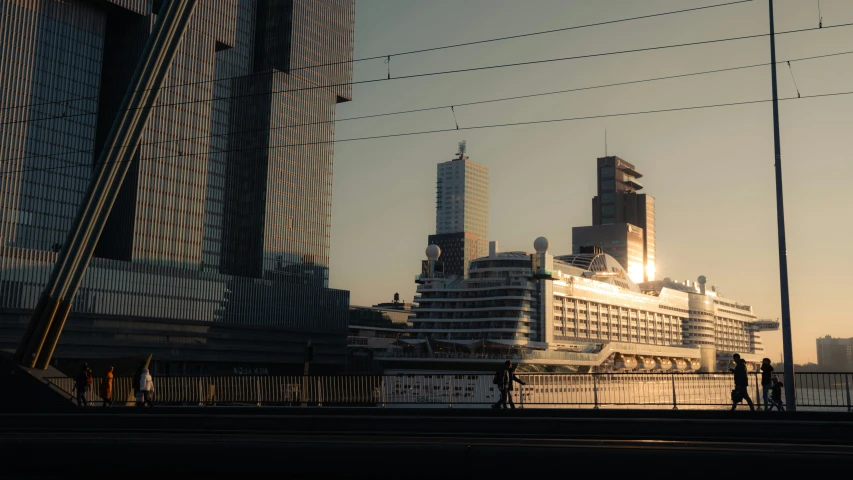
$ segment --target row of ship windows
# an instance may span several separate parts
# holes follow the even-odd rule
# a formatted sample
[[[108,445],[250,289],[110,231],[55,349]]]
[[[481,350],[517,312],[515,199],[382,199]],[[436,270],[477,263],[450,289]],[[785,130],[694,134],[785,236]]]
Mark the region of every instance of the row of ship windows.
[[[719,332],[726,331],[733,333],[739,333],[741,336],[746,334],[742,329],[717,329],[710,327],[691,325],[681,327],[686,330],[696,330],[710,332],[718,332],[720,334]],[[677,323],[673,323],[657,321],[656,325],[652,325],[652,328],[665,326],[667,328],[674,327],[678,327]],[[589,322],[586,320],[580,320],[579,323],[584,326]],[[568,319],[564,320],[558,317],[555,321],[563,322],[568,321],[572,321]],[[631,328],[634,329],[638,327],[637,323],[633,322],[631,324]],[[628,324],[623,322],[620,326],[627,328]],[[639,327],[645,327],[645,325],[639,325]],[[618,325],[612,325],[612,327],[616,327]],[[694,336],[699,334],[692,333]]]
[[[613,335],[613,339],[636,342],[645,341],[645,342],[658,340],[663,342],[674,343],[679,343],[683,340],[677,336],[664,336],[658,335],[657,339],[649,337],[634,335],[623,335],[621,336]],[[555,336],[555,340],[566,341],[571,341],[581,339],[585,339],[586,337],[581,335],[573,336]],[[581,331],[581,333],[585,333],[585,331]]]
[[[605,328],[599,330],[595,329],[589,329],[581,328],[576,331],[583,333],[589,332],[594,334],[597,333],[605,334],[610,333],[614,335],[618,335],[621,334],[627,336],[628,332],[624,331],[620,332],[616,330],[609,330]],[[650,333],[641,335],[644,339],[646,336],[651,337],[665,338],[674,337],[682,338],[683,337],[676,332],[657,332],[654,334]],[[555,327],[554,332],[558,333],[571,332],[576,329],[566,329]],[[636,337],[639,332],[636,329],[632,329],[631,335]],[[696,336],[695,334],[690,337]]]
[[[563,318],[572,319],[576,318],[581,320],[588,319],[591,321],[618,321],[620,318],[624,322],[628,321],[628,317],[624,315],[620,316],[613,314],[602,313],[601,316],[594,312],[587,314],[583,311],[578,311],[576,314],[572,311],[567,311],[564,316],[561,312],[555,312],[555,318]],[[646,323],[652,322],[650,323],[672,322],[674,323],[683,321],[683,319],[676,317],[662,316],[654,317],[654,313],[645,318],[643,317],[638,318],[632,315],[629,319],[633,322],[640,321]],[[652,319],[657,318],[657,320]]]
[[[749,318],[758,318],[748,313],[736,312],[720,308],[718,310],[719,312],[723,312],[735,315],[745,316]]]
[[[744,306],[730,303],[715,299],[714,302],[716,304],[725,306],[738,309],[740,310],[744,310],[749,311],[751,307],[747,306]]]

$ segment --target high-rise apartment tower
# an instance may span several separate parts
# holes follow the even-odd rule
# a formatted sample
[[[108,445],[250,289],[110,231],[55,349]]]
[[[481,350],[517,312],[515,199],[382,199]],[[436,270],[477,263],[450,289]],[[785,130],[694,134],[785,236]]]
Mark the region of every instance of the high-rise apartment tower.
[[[489,169],[472,161],[466,155],[466,142],[461,142],[455,159],[437,165],[436,200],[436,234],[429,236],[428,243],[438,245],[441,250],[441,260],[445,273],[456,275],[466,275],[470,261],[488,254],[488,232],[489,208],[488,203]]]

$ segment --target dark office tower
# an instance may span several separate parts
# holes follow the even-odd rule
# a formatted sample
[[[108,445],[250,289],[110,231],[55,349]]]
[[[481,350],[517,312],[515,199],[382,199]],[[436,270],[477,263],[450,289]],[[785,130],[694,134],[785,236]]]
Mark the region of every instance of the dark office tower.
[[[172,368],[229,371],[227,365],[301,366],[308,337],[315,346],[315,366],[345,364],[349,292],[328,289],[335,104],[351,99],[354,0],[199,0],[143,133],[134,159],[72,308],[71,316],[55,355],[58,360],[154,352],[154,360]],[[0,247],[0,348],[11,348],[26,323],[87,190],[96,162],[164,0],[0,0]]]
[[[638,180],[642,176],[633,165],[616,156],[597,158],[597,195],[592,199],[593,227],[574,227],[573,232],[573,247],[576,251],[582,246],[597,246],[618,259],[634,282],[653,281],[655,276],[655,225],[654,198],[649,195],[636,193],[644,187]],[[627,224],[638,228],[596,228],[596,226],[619,225]],[[638,246],[636,238],[642,233],[642,244]]]

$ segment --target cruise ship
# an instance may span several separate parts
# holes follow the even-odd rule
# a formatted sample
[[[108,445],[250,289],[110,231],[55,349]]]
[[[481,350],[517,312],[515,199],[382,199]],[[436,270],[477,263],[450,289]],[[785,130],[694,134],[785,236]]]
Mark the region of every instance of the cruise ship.
[[[715,286],[707,287],[705,278],[680,282],[667,279],[634,284],[618,261],[593,246],[578,254],[552,256],[548,239],[541,237],[534,240],[535,253],[498,251],[497,242],[489,242],[489,256],[471,260],[467,277],[444,274],[438,245],[429,245],[421,274],[416,277],[417,293],[407,334],[376,356],[386,373],[424,372],[491,372],[508,358],[519,365],[519,372],[705,372],[728,371],[733,353],[738,353],[756,370],[763,356],[759,332],[779,329],[778,321],[758,319],[751,306],[723,296]]]

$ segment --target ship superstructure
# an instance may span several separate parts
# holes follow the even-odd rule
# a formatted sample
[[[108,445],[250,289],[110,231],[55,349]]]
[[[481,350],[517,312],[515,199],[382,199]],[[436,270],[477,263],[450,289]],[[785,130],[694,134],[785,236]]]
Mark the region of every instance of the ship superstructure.
[[[498,251],[497,242],[491,242],[488,256],[472,260],[467,277],[442,273],[439,247],[430,244],[418,283],[416,302],[409,335],[379,357],[391,371],[411,368],[485,370],[509,357],[528,371],[725,371],[733,353],[740,353],[752,366],[760,363],[762,352],[759,331],[778,328],[778,322],[757,319],[751,306],[724,297],[713,287],[707,289],[704,276],[696,282],[677,282],[667,279],[636,284],[614,258],[594,248],[575,255],[551,256],[549,241],[541,236],[534,243],[535,253]]]

